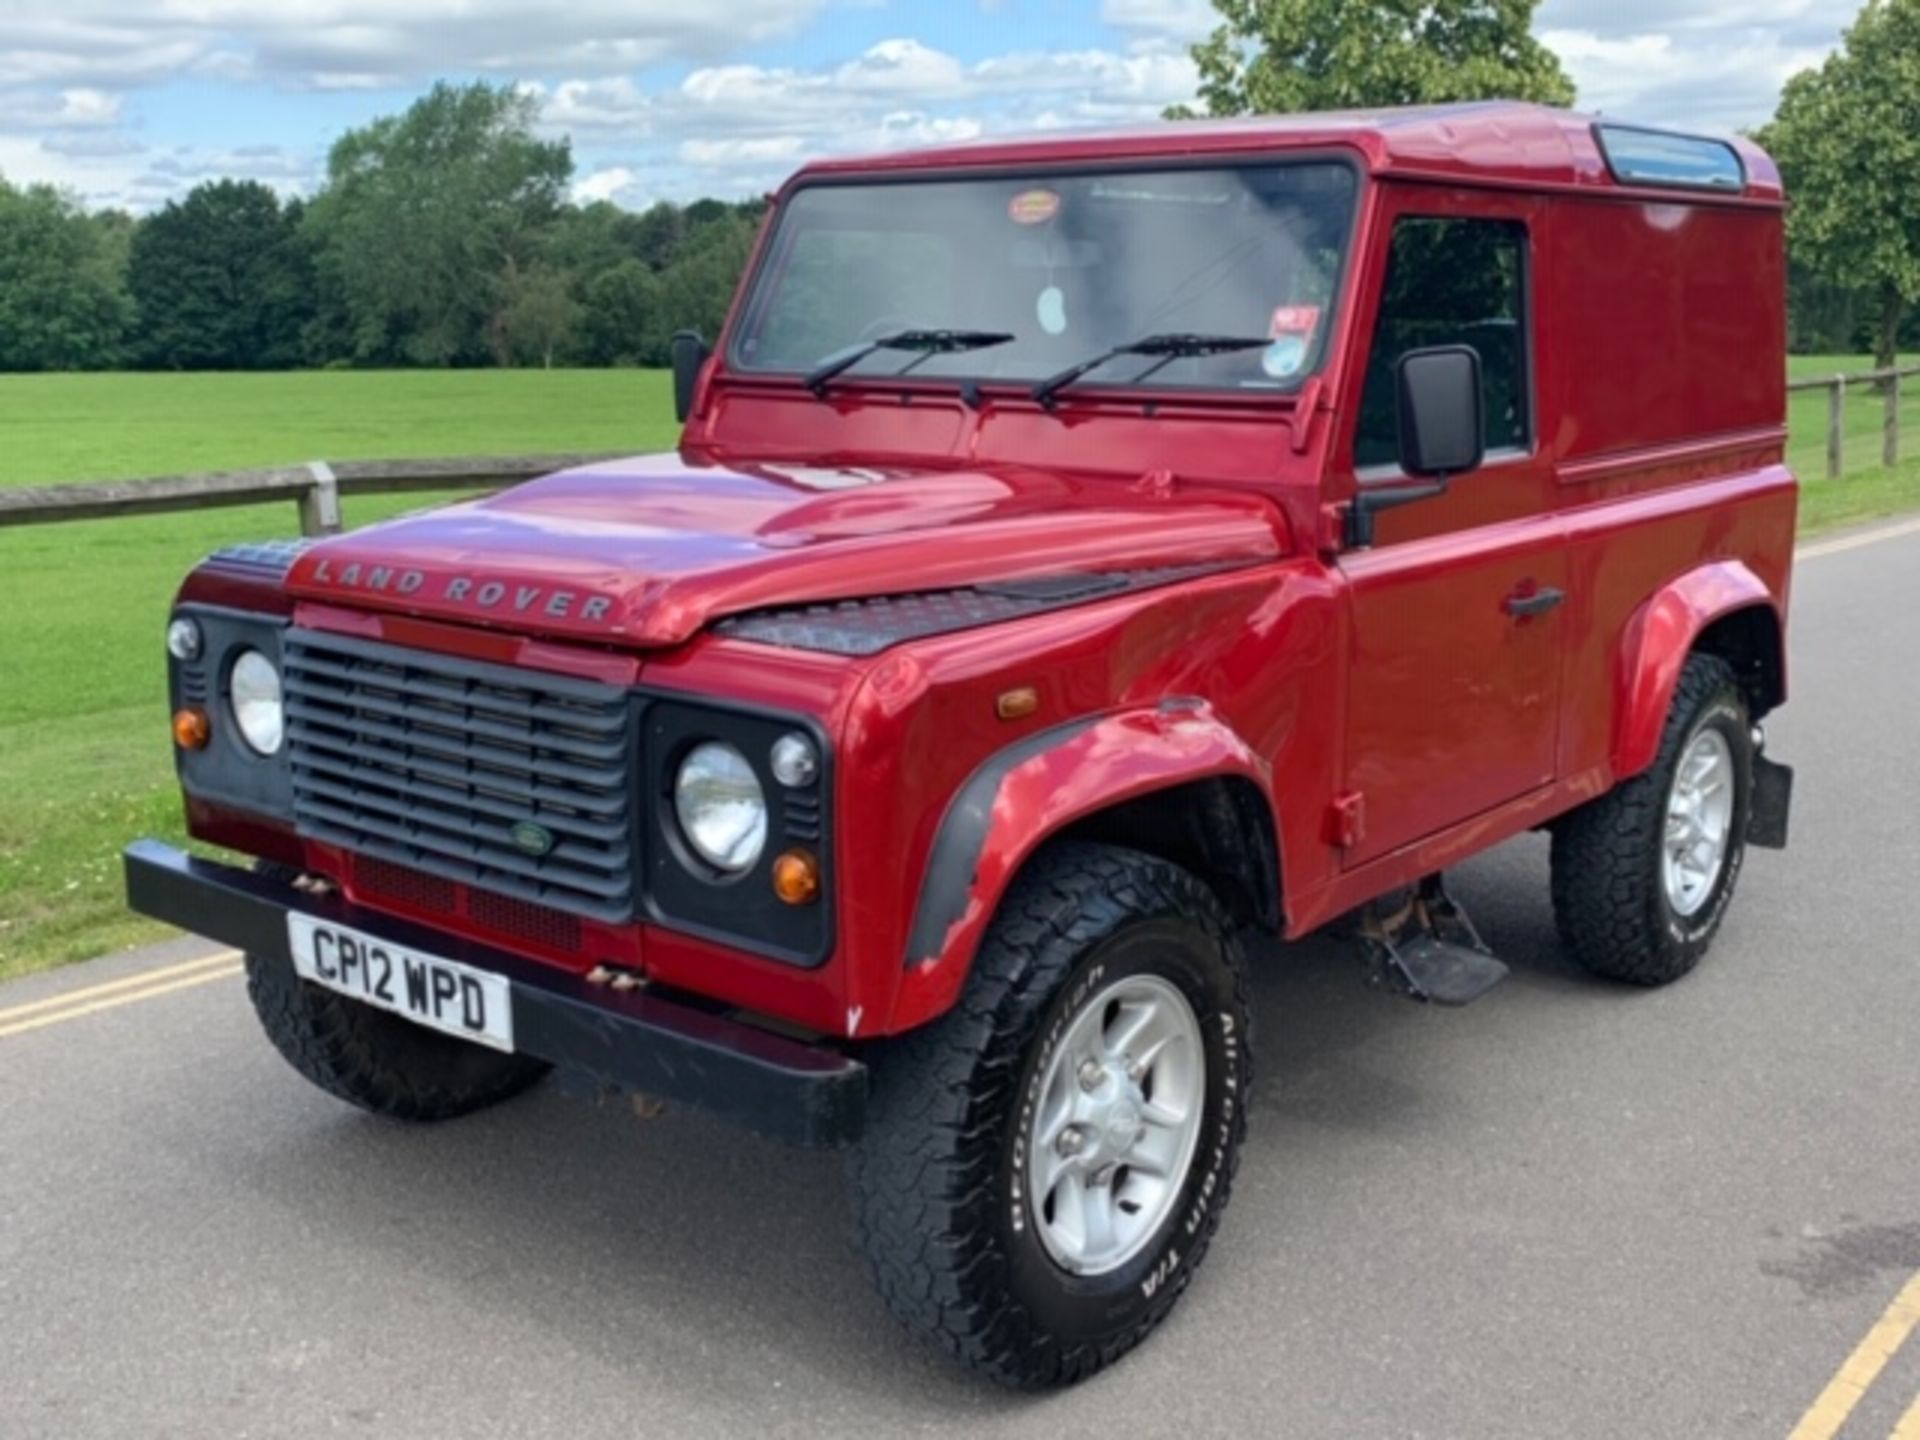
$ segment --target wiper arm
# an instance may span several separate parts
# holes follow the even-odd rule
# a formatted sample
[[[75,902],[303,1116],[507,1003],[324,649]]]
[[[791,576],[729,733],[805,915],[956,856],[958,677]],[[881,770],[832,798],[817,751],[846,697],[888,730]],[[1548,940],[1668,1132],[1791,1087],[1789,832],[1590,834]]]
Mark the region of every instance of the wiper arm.
[[[1018,338],[1011,333],[955,329],[916,329],[901,332],[856,344],[825,357],[804,379],[805,386],[818,397],[823,397],[828,384],[839,375],[872,354],[887,350],[918,352],[924,356],[965,352],[1009,343]]]
[[[1272,337],[1263,337],[1171,333],[1155,335],[1117,346],[1039,382],[1032,387],[1031,398],[1050,410],[1058,393],[1094,370],[1117,358],[1128,356],[1154,357],[1157,362],[1133,377],[1132,383],[1138,383],[1176,359],[1199,357],[1265,347],[1273,343]]]

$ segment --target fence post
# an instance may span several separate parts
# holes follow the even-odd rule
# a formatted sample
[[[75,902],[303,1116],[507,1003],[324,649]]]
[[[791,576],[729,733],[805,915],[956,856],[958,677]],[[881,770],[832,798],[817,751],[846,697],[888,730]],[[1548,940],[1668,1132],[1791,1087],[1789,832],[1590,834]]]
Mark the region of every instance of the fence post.
[[[1844,399],[1846,376],[1842,374],[1834,376],[1828,385],[1829,403],[1826,464],[1827,478],[1832,481],[1841,478],[1843,467]]]
[[[299,515],[302,536],[312,537],[336,534],[343,529],[338,482],[330,466],[325,461],[312,461],[306,466],[314,483],[299,493]]]
[[[1899,408],[1901,373],[1897,368],[1890,372],[1887,379],[1884,397],[1885,407],[1883,426],[1882,465],[1888,468],[1896,467],[1899,456],[1900,427]]]

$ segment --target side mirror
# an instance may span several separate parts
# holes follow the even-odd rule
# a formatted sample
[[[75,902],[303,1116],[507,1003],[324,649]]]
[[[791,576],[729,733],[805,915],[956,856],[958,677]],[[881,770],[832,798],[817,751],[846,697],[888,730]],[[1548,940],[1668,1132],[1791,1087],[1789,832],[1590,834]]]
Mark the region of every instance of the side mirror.
[[[696,389],[700,373],[712,352],[702,336],[697,331],[683,330],[674,334],[671,343],[671,357],[676,415],[680,422],[685,423],[692,413]]]
[[[1403,356],[1397,365],[1400,468],[1410,476],[1441,478],[1471,471],[1480,465],[1484,457],[1484,405],[1481,363],[1478,351],[1466,346],[1446,346],[1413,351]]]
[[[1468,346],[1446,346],[1410,351],[1397,364],[1399,466],[1405,474],[1419,478],[1413,484],[1361,486],[1348,508],[1345,539],[1349,548],[1366,549],[1374,543],[1376,517],[1381,511],[1445,494],[1449,478],[1478,468],[1484,458],[1484,391],[1479,353]]]

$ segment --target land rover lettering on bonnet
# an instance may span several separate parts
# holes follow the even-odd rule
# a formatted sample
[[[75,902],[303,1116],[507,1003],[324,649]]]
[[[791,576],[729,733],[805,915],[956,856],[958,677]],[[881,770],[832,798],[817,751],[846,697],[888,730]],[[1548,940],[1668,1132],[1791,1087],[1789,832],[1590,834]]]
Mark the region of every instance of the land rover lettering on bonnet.
[[[1667,985],[1707,956],[1755,847],[1786,843],[1792,773],[1764,752],[1764,720],[1781,705],[1797,483],[1784,465],[1783,190],[1754,144],[1650,131],[1524,105],[1477,105],[1006,139],[808,166],[780,190],[722,333],[674,342],[678,450],[583,468],[340,536],[219,552],[196,568],[159,622],[193,854],[141,840],[125,856],[132,905],[243,950],[259,1021],[295,1071],[367,1111],[435,1121],[507,1100],[549,1074],[573,1091],[698,1105],[779,1141],[845,1150],[860,1242],[883,1299],[909,1328],[959,1360],[1015,1386],[1071,1383],[1120,1358],[1167,1315],[1222,1232],[1258,1061],[1284,1085],[1288,1056],[1258,1049],[1244,937],[1338,935],[1382,993],[1452,1007],[1495,993],[1507,967],[1444,883],[1449,867],[1527,830],[1551,832],[1551,906],[1567,952],[1603,983]]]
[[[396,569],[392,566],[349,561],[336,568],[332,561],[324,557],[316,559],[307,579],[314,585],[405,598],[421,596],[431,590],[443,601],[481,611],[499,610],[518,615],[539,614],[556,620],[577,616],[584,621],[602,621],[611,611],[613,602],[606,597],[584,595],[574,590],[543,585],[487,579],[469,574],[431,576],[417,568]]]

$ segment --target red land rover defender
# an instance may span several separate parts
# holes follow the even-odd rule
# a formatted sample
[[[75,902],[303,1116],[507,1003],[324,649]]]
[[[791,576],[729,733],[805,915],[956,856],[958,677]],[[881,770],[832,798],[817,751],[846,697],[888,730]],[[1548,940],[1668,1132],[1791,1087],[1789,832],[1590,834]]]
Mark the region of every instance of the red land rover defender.
[[[847,1147],[859,1237],[881,1293],[914,1331],[1004,1381],[1039,1386],[1084,1377],[1140,1341],[1176,1303],[1220,1222],[1245,1129],[1253,1042],[1240,933],[1300,937],[1344,917],[1373,980],[1421,1001],[1469,1002],[1506,974],[1439,882],[1447,866],[1531,828],[1552,830],[1552,901],[1568,951],[1600,976],[1652,986],[1687,974],[1714,938],[1750,845],[1784,844],[1791,773],[1762,758],[1759,720],[1784,700],[1783,628],[1797,501],[1784,441],[1782,189],[1756,148],[1497,103],[991,142],[807,168],[781,192],[717,348],[678,341],[679,452],[590,467],[333,539],[222,551],[187,578],[166,636],[191,833],[258,862],[220,865],[141,841],[125,857],[134,908],[244,949],[252,998],[272,1042],[310,1081],[377,1114],[439,1120],[508,1098],[551,1070],[585,1091],[680,1099],[798,1144]]]

